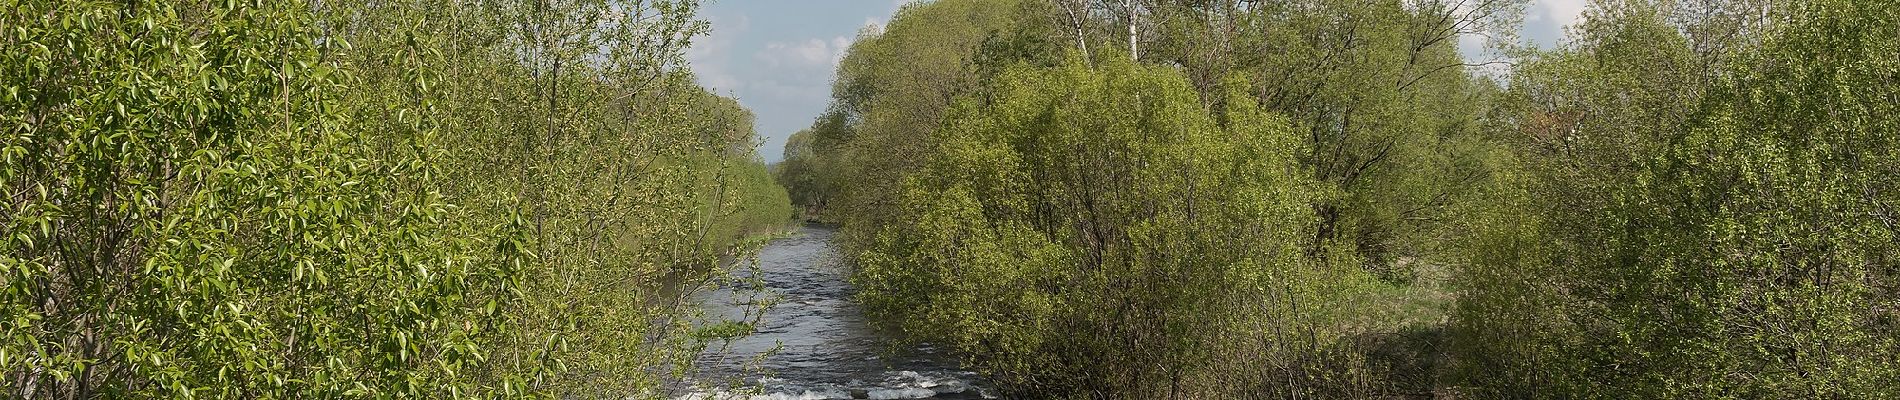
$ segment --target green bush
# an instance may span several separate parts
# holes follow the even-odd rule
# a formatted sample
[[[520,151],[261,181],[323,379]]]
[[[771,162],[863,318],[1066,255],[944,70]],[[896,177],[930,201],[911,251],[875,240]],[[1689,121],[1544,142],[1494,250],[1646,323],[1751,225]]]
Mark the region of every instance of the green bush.
[[[1691,44],[1650,9],[1626,6],[1599,11],[1599,38],[1572,56],[1549,61],[1557,67],[1526,70],[1527,89],[1559,93],[1592,83],[1622,88],[1621,92],[1569,97],[1583,101],[1534,111],[1525,132],[1563,132],[1526,148],[1528,170],[1505,204],[1473,243],[1458,323],[1470,339],[1462,353],[1475,391],[1501,397],[1663,398],[1891,398],[1900,390],[1900,336],[1893,306],[1900,298],[1893,260],[1900,255],[1900,235],[1888,206],[1894,203],[1900,126],[1893,117],[1900,65],[1900,8],[1888,4],[1819,0],[1776,7],[1757,44],[1733,49],[1716,64],[1695,58]]]
[[[0,388],[23,397],[347,397],[432,396],[439,393],[510,394],[523,387],[468,380],[474,365],[486,362],[502,308],[512,302],[526,255],[508,220],[466,232],[457,220],[470,215],[435,192],[407,188],[437,171],[416,153],[376,154],[367,135],[339,115],[350,99],[339,96],[350,72],[322,59],[316,24],[302,4],[270,3],[207,8],[170,2],[87,2],[8,3],[0,80],[5,82],[5,137],[0,185],[6,188],[5,233],[0,240],[0,303],[7,317],[0,324]]]
[[[1306,370],[1305,360],[1350,354],[1320,347],[1345,346],[1359,312],[1350,299],[1364,297],[1377,282],[1350,262],[1340,267],[1307,262],[1300,239],[1315,226],[1309,202],[1320,188],[1297,167],[1302,143],[1283,120],[1261,111],[1241,94],[1230,95],[1224,120],[1206,109],[1178,72],[1107,56],[1092,68],[1076,59],[1059,68],[1016,67],[1002,72],[990,103],[967,101],[953,110],[947,126],[936,134],[930,159],[896,197],[901,210],[915,219],[885,227],[858,257],[860,297],[877,321],[921,339],[950,344],[1011,391],[1039,396],[1159,397],[1169,395],[1219,396],[1246,393],[1313,394],[1341,371]],[[1302,369],[1289,386],[1285,370],[1260,371],[1267,364]]]
[[[10,398],[123,398],[650,397],[689,366],[699,348],[688,323],[693,313],[672,285],[719,272],[723,261],[747,255],[738,236],[784,226],[789,206],[756,160],[750,113],[692,83],[680,53],[706,26],[694,18],[696,2],[421,2],[6,1],[0,4],[0,110],[0,187],[5,196],[0,218],[0,389]]]

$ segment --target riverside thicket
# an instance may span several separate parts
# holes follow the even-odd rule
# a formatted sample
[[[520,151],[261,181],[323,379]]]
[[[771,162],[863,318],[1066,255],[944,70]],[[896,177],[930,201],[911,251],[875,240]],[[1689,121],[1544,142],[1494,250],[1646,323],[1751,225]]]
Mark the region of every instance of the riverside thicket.
[[[1826,0],[1779,2],[1595,0],[1567,40],[1551,50],[1510,45],[1523,1],[1071,1],[943,0],[908,6],[881,32],[867,32],[843,58],[831,110],[794,138],[777,173],[797,202],[840,224],[866,307],[884,328],[913,339],[949,345],[1015,396],[1061,398],[1361,398],[1389,396],[1507,398],[1887,398],[1900,391],[1900,219],[1895,218],[1900,83],[1900,8],[1888,3]],[[1467,61],[1456,44],[1470,35],[1489,35],[1504,60]]]
[[[695,85],[680,54],[705,28],[692,1],[395,1],[27,1],[0,1],[0,131],[0,224],[0,391],[19,398],[186,398],[615,397],[656,393],[698,353],[679,294],[664,285],[714,274],[742,234],[776,228],[790,218],[785,196],[755,157],[749,112]]]

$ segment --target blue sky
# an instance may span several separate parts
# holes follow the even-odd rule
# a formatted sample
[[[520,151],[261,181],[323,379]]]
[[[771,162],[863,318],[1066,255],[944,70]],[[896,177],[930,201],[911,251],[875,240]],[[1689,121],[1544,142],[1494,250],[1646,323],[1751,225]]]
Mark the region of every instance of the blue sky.
[[[686,55],[701,83],[722,95],[734,97],[757,115],[756,129],[762,141],[758,152],[768,163],[782,159],[783,144],[789,135],[806,127],[828,105],[831,80],[837,62],[862,29],[877,30],[906,0],[710,0],[700,14],[712,24],[712,34],[697,39]],[[1547,47],[1560,41],[1563,28],[1579,18],[1586,0],[1535,0],[1526,17],[1522,38]],[[1461,43],[1474,55],[1484,45],[1480,39],[1469,38]]]

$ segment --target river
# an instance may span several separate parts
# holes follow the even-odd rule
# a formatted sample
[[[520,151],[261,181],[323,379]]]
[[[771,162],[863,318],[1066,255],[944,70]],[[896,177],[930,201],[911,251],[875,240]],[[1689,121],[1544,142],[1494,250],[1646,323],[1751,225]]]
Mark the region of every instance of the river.
[[[845,278],[847,274],[832,243],[835,231],[827,227],[806,225],[790,237],[772,241],[759,252],[759,269],[741,268],[736,274],[763,284],[765,291],[736,289],[745,285],[729,285],[694,296],[712,320],[745,320],[748,304],[762,298],[777,298],[776,305],[766,309],[753,334],[730,342],[715,342],[700,358],[699,369],[678,399],[760,400],[775,399],[971,399],[994,398],[977,374],[960,369],[952,359],[928,344],[894,350],[892,341],[869,328],[861,311],[852,298],[853,289]]]

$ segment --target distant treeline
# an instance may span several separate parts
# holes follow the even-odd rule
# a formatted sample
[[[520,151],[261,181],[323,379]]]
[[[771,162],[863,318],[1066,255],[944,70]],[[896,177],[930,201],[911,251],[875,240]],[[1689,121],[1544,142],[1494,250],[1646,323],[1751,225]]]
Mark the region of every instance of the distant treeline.
[[[794,201],[840,223],[860,297],[878,326],[914,340],[945,344],[1015,398],[1895,398],[1900,388],[1900,4],[1881,1],[1594,1],[1564,42],[1548,51],[1511,45],[1526,1],[1352,0],[1238,1],[941,0],[907,6],[881,31],[866,31],[840,63],[831,109],[791,140],[776,173]],[[1488,34],[1504,62],[1464,60],[1458,42]]]
[[[697,86],[682,62],[682,51],[707,28],[692,1],[165,1],[0,0],[0,298],[0,398],[591,398],[652,397],[698,355],[679,293],[662,282],[700,280],[743,251],[741,236],[784,227],[790,217],[789,201],[754,153],[751,113]]]

